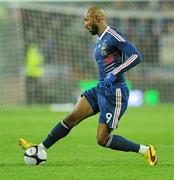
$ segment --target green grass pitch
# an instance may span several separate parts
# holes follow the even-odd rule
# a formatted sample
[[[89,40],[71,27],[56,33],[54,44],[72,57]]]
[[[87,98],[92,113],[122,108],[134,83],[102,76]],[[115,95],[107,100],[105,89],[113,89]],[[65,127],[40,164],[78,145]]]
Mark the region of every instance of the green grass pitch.
[[[40,143],[54,125],[64,117],[67,113],[59,113],[51,112],[48,107],[44,107],[40,108],[36,107],[26,108],[5,108],[0,110],[0,179],[3,180],[82,180],[116,180],[114,179],[123,180],[169,180],[174,179],[174,105],[160,105],[162,106],[151,107],[129,108],[121,120],[118,128],[114,132],[136,142],[146,144],[150,143],[154,144],[157,150],[159,158],[159,162],[157,166],[151,167],[147,165],[146,161],[138,154],[121,152],[115,151],[98,146],[96,142],[96,130],[98,119],[97,115],[87,119],[78,126],[72,130],[68,137],[60,141],[50,149],[48,151],[48,160],[44,166],[25,166],[23,159],[23,152],[18,145],[18,138],[23,137],[36,143]]]

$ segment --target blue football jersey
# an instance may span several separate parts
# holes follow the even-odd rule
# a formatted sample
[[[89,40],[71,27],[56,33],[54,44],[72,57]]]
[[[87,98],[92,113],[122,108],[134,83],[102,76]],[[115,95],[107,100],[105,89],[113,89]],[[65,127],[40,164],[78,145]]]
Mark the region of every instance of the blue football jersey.
[[[96,61],[98,65],[99,73],[99,82],[103,82],[107,76],[108,74],[112,73],[116,76],[115,82],[124,82],[125,80],[124,72],[128,70],[133,67],[141,61],[141,55],[137,49],[117,30],[108,26],[104,32],[100,35],[94,46],[94,54]]]

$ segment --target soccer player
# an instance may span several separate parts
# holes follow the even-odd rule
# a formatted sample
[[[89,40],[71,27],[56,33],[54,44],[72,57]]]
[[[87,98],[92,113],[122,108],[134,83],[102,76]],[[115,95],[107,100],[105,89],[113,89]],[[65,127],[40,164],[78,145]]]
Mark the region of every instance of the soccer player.
[[[71,130],[82,121],[86,118],[100,112],[97,133],[97,141],[99,145],[108,148],[115,150],[124,151],[128,152],[129,151],[142,154],[148,162],[149,165],[155,165],[157,162],[157,156],[155,148],[151,145],[146,145],[138,144],[127,139],[121,136],[113,134],[112,131],[117,128],[121,117],[127,109],[129,94],[128,88],[125,81],[125,77],[124,73],[135,66],[141,62],[141,55],[139,51],[129,42],[127,38],[122,35],[118,30],[107,25],[105,18],[104,10],[98,7],[90,7],[86,12],[84,18],[84,25],[87,30],[93,35],[98,35],[98,38],[95,44],[94,49],[94,54],[96,61],[98,65],[99,73],[99,81],[96,87],[94,87],[84,92],[80,97],[73,111],[53,128],[46,138],[41,142],[38,146],[40,150],[44,149],[47,150],[52,146],[58,141],[68,135]],[[33,144],[23,139],[19,139],[19,144],[25,149],[29,148]]]

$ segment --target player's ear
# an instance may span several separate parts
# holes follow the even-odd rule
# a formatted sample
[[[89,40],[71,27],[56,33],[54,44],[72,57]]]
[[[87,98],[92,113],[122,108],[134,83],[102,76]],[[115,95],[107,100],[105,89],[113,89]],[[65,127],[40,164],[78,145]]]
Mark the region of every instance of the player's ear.
[[[97,14],[95,17],[95,21],[98,23],[100,20],[100,18]]]

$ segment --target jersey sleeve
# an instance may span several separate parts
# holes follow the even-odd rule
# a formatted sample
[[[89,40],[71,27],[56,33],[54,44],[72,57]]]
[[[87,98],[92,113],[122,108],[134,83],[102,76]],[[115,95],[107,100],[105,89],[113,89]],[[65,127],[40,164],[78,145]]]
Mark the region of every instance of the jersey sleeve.
[[[116,76],[122,73],[127,71],[132,68],[138,64],[142,61],[142,58],[140,52],[125,38],[119,33],[115,31],[112,31],[112,34],[110,33],[112,37],[111,39],[112,41],[112,45],[118,48],[126,57],[126,61],[125,61],[119,66],[115,68],[112,72],[115,76]]]

